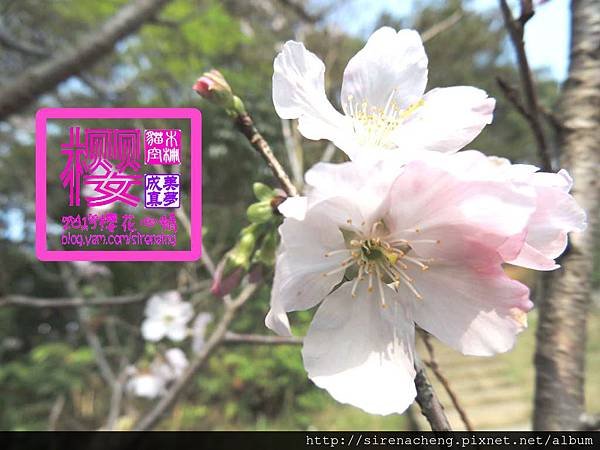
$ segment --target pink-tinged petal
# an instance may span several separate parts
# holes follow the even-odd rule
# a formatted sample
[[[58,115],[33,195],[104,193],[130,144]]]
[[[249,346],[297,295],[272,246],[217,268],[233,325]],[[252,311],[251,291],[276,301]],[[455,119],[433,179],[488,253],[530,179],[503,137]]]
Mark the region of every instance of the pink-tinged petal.
[[[491,123],[496,100],[489,98],[485,91],[470,86],[458,86],[446,88],[437,88],[430,91],[424,96],[422,105],[416,108],[403,124],[399,126],[394,134],[393,140],[400,148],[409,149],[433,150],[443,152],[454,152],[459,150],[474,139],[487,124]]]
[[[529,299],[529,289],[524,285],[506,276],[500,266],[490,267],[485,270],[479,270],[457,265],[433,264],[428,271],[412,270],[407,273],[414,279],[413,284],[424,299],[418,300],[413,297],[415,322],[420,326],[451,347],[467,355],[486,356],[507,351],[513,347],[517,334],[525,328],[523,313],[531,309],[533,305]],[[411,296],[410,292],[402,291],[406,299]]]
[[[568,240],[568,233],[574,231],[584,231],[586,224],[586,215],[583,209],[577,204],[575,199],[564,189],[571,184],[560,174],[535,173],[532,178],[532,182],[542,178],[537,176],[542,174],[544,185],[536,186],[537,196],[537,207],[529,222],[527,236],[523,250],[515,260],[506,259],[512,264],[539,270],[552,270],[558,267],[553,260],[565,251]],[[548,187],[546,182],[551,180],[550,175],[555,175],[556,185]],[[560,185],[560,180],[565,180],[565,184]]]
[[[464,181],[445,171],[422,161],[414,161],[406,166],[405,170],[396,180],[390,191],[389,201],[390,207],[384,222],[394,234],[409,241],[420,257],[448,259],[459,263],[480,266],[494,261],[501,249],[505,254],[517,255],[522,245],[527,224],[535,208],[535,197],[531,191],[515,188],[509,184],[500,182]]]
[[[392,105],[403,110],[421,99],[427,82],[427,57],[419,34],[413,30],[402,30],[397,32],[389,27],[383,27],[373,33],[368,40],[364,48],[359,51],[349,62],[344,72],[341,96],[341,103],[346,114],[351,115],[365,103],[368,109],[374,108],[385,110],[387,106]]]
[[[410,315],[392,290],[386,287],[389,304],[385,309],[380,306],[378,296],[367,292],[366,283],[361,283],[356,299],[351,296],[351,283],[346,283],[326,298],[317,311],[305,338],[302,353],[305,367],[311,380],[318,386],[325,389],[338,401],[356,406],[371,414],[403,413],[412,402],[416,394],[414,383],[415,371],[413,365],[414,325]]]
[[[324,77],[325,67],[322,61],[314,54],[306,49],[302,43],[289,40],[275,59],[274,64],[273,87],[273,100],[276,111],[281,118],[288,119],[299,119],[299,132],[307,138],[312,140],[327,139],[337,144],[342,148],[352,130],[350,120],[333,108],[326,96],[324,85]]]
[[[554,260],[546,256],[530,245],[525,243],[515,259],[507,258],[509,263],[513,265],[529,268],[534,270],[549,271],[554,270],[560,267]],[[565,245],[566,243],[566,237],[565,239]]]

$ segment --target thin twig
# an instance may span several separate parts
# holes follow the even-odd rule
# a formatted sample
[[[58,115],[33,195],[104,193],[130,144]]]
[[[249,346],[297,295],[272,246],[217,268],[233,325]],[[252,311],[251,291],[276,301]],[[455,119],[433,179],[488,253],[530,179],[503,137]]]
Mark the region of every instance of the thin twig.
[[[422,333],[421,336],[429,355],[429,361],[425,361],[425,364],[430,368],[449,396],[455,408],[459,414],[463,423],[468,431],[474,431],[473,426],[466,413],[466,412],[460,403],[457,395],[451,387],[448,379],[443,374],[435,358],[434,348],[430,340],[430,336],[426,333]]]
[[[292,120],[285,119],[281,119],[282,131],[284,143],[291,169],[292,175],[295,185],[300,186],[303,181],[303,153],[302,149],[298,144],[295,138],[295,129]]]
[[[114,430],[121,411],[121,405],[126,382],[127,380],[127,373],[126,368],[123,367],[120,374],[115,381],[112,387],[112,390],[110,402],[109,411],[105,425],[103,429],[111,431]]]
[[[298,196],[297,190],[290,180],[287,174],[273,153],[269,145],[264,138],[259,132],[255,126],[251,116],[247,113],[237,115],[234,119],[235,123],[238,128],[257,152],[261,155],[279,182],[281,186],[288,196]]]
[[[451,431],[451,427],[444,410],[443,406],[440,402],[433,388],[426,375],[425,369],[420,361],[415,361],[415,367],[416,371],[415,384],[417,392],[416,400],[420,407],[422,413],[430,424],[432,431]]]
[[[456,25],[463,17],[463,13],[460,11],[456,11],[448,17],[437,23],[428,29],[421,33],[422,42],[426,42]]]
[[[506,0],[500,0],[500,6],[503,16],[505,25],[516,54],[521,84],[522,89],[524,93],[525,103],[523,107],[518,110],[528,122],[533,133],[536,143],[538,156],[544,171],[552,171],[552,160],[549,148],[540,119],[541,114],[534,82],[525,50],[524,38],[524,27],[526,23],[534,14],[533,4],[531,0],[521,0],[521,13],[519,18],[515,20],[509,7]],[[522,114],[525,110],[527,114]]]
[[[239,334],[231,332],[226,332],[224,339],[225,343],[248,344],[282,345],[301,345],[303,341],[302,338],[291,336],[292,337],[245,334]]]
[[[48,431],[55,431],[57,427],[58,421],[60,417],[64,408],[65,402],[65,394],[60,394],[56,399],[50,411],[48,422]]]
[[[150,296],[157,293],[155,291],[137,294],[89,299],[78,297],[48,298],[42,298],[19,295],[10,295],[0,298],[0,307],[5,306],[21,306],[37,308],[68,308],[88,306],[122,306],[146,301]],[[210,285],[210,281],[206,280],[197,283],[184,289],[178,290],[182,294],[188,294],[207,289]]]
[[[231,303],[226,303],[224,313],[202,350],[194,357],[185,371],[168,390],[166,394],[141,418],[138,421],[133,428],[134,431],[146,431],[155,427],[167,411],[171,409],[179,396],[192,380],[196,374],[216,348],[224,342],[228,327],[234,318],[237,311],[256,291],[258,287],[258,284],[248,284]]]

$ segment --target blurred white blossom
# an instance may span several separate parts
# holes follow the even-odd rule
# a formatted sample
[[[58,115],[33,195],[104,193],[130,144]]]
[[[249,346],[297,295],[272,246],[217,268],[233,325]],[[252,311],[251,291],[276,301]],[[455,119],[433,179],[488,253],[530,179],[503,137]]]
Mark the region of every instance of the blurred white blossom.
[[[211,321],[213,317],[210,313],[203,312],[198,314],[195,319],[192,326],[192,349],[195,354],[201,351],[205,344],[205,339],[206,327]]]
[[[127,390],[137,396],[151,399],[159,396],[165,393],[167,385],[181,376],[189,364],[188,360],[183,351],[178,348],[171,348],[165,352],[164,357],[160,356],[155,359],[147,370],[140,371],[132,365],[128,370],[130,378],[127,384]]]
[[[146,318],[142,325],[142,335],[147,340],[156,342],[166,337],[174,341],[181,341],[186,337],[187,331],[186,325],[191,319],[193,315],[193,310],[190,303],[182,301],[180,294],[176,291],[169,291],[169,292],[158,294],[150,298],[147,304],[145,312]]]

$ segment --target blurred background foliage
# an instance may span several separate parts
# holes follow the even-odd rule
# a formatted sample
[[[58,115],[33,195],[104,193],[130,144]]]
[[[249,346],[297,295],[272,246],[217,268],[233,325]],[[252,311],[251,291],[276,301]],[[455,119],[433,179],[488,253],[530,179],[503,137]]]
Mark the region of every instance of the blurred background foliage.
[[[298,38],[326,62],[329,97],[338,106],[343,69],[348,60],[365,42],[327,24],[327,13],[336,9],[336,1],[307,6],[311,12],[326,10],[318,21],[307,20],[285,1],[172,0],[156,19],[142,27],[140,32],[121,41],[112,53],[41,98],[24,112],[0,124],[0,295],[16,293],[47,298],[67,296],[55,263],[39,264],[34,255],[34,110],[42,106],[194,106],[203,110],[203,180],[204,244],[216,260],[234,245],[240,229],[248,224],[244,210],[254,201],[251,188],[254,181],[275,185],[265,165],[233,127],[223,111],[201,100],[190,88],[199,74],[213,67],[221,70],[254,118],[256,124],[288,168],[281,122],[275,113],[271,98],[272,61],[283,41]],[[172,429],[406,428],[411,421],[406,416],[371,417],[353,408],[338,405],[306,379],[298,347],[230,346],[221,347],[195,381],[195,385],[160,427]],[[0,313],[0,429],[46,429],[59,405],[62,413],[51,426],[61,429],[99,428],[107,414],[109,393],[100,376],[74,310],[2,307]],[[495,82],[496,75],[517,82],[516,69],[506,56],[505,35],[498,13],[485,14],[473,11],[466,0],[422,1],[410,17],[381,16],[377,24],[426,30],[457,12],[462,16],[458,23],[425,43],[430,63],[429,86],[476,85],[497,99],[495,120],[469,147],[513,160],[535,163],[534,143],[524,122],[502,96]],[[56,0],[52,2],[1,0],[0,22],[16,39],[33,44],[40,54],[25,54],[0,47],[0,79],[3,84],[40,59],[62,51],[123,7],[125,0]],[[208,276],[201,264],[110,263],[110,275],[84,281],[85,295],[113,295],[180,287]],[[105,343],[111,361],[126,356],[133,361],[145,352],[143,342],[135,332],[142,318],[143,304],[114,308],[94,308],[91,325]],[[237,332],[267,333],[262,322],[268,307],[269,290],[265,286],[246,307],[234,325]],[[507,363],[518,373],[515,383],[532,383],[530,354],[525,349]],[[538,77],[542,105],[552,110],[559,85],[540,73]],[[322,158],[327,143],[302,141],[304,170]],[[191,297],[197,309],[218,313],[220,300],[203,291]],[[136,413],[149,406],[146,400],[134,400],[119,425],[127,429]],[[295,315],[299,333],[307,325],[311,312]],[[522,345],[534,346],[530,330]],[[344,157],[338,150],[332,160],[342,161]],[[600,365],[597,355],[590,363]]]

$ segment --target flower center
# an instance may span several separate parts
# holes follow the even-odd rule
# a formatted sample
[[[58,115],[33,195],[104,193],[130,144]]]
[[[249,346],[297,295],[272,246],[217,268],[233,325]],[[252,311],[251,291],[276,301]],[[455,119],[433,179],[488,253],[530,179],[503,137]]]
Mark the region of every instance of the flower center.
[[[327,257],[337,254],[347,253],[348,257],[340,263],[340,267],[322,274],[327,276],[343,271],[350,280],[354,279],[351,293],[355,298],[358,285],[363,281],[368,282],[368,291],[372,292],[376,283],[379,291],[381,306],[386,307],[384,284],[390,285],[397,291],[404,285],[418,299],[422,301],[423,297],[414,286],[414,279],[409,276],[408,271],[416,269],[426,271],[433,260],[418,257],[410,244],[440,244],[439,240],[424,239],[414,240],[402,239],[387,231],[382,220],[375,222],[368,234],[352,226],[350,218],[348,223],[352,229],[349,233],[346,229],[346,248],[329,252],[323,256]],[[418,228],[412,232],[419,232]]]
[[[167,324],[172,324],[175,320],[175,316],[171,314],[167,314],[163,316],[163,321]]]
[[[388,99],[384,108],[369,105],[366,100],[358,101],[351,95],[348,96],[346,104],[346,112],[353,120],[353,127],[360,144],[365,145],[369,145],[382,148],[393,148],[394,144],[391,140],[391,134],[415,112],[415,111],[424,104],[423,98],[404,109],[399,108],[394,100],[395,90],[393,90]]]

